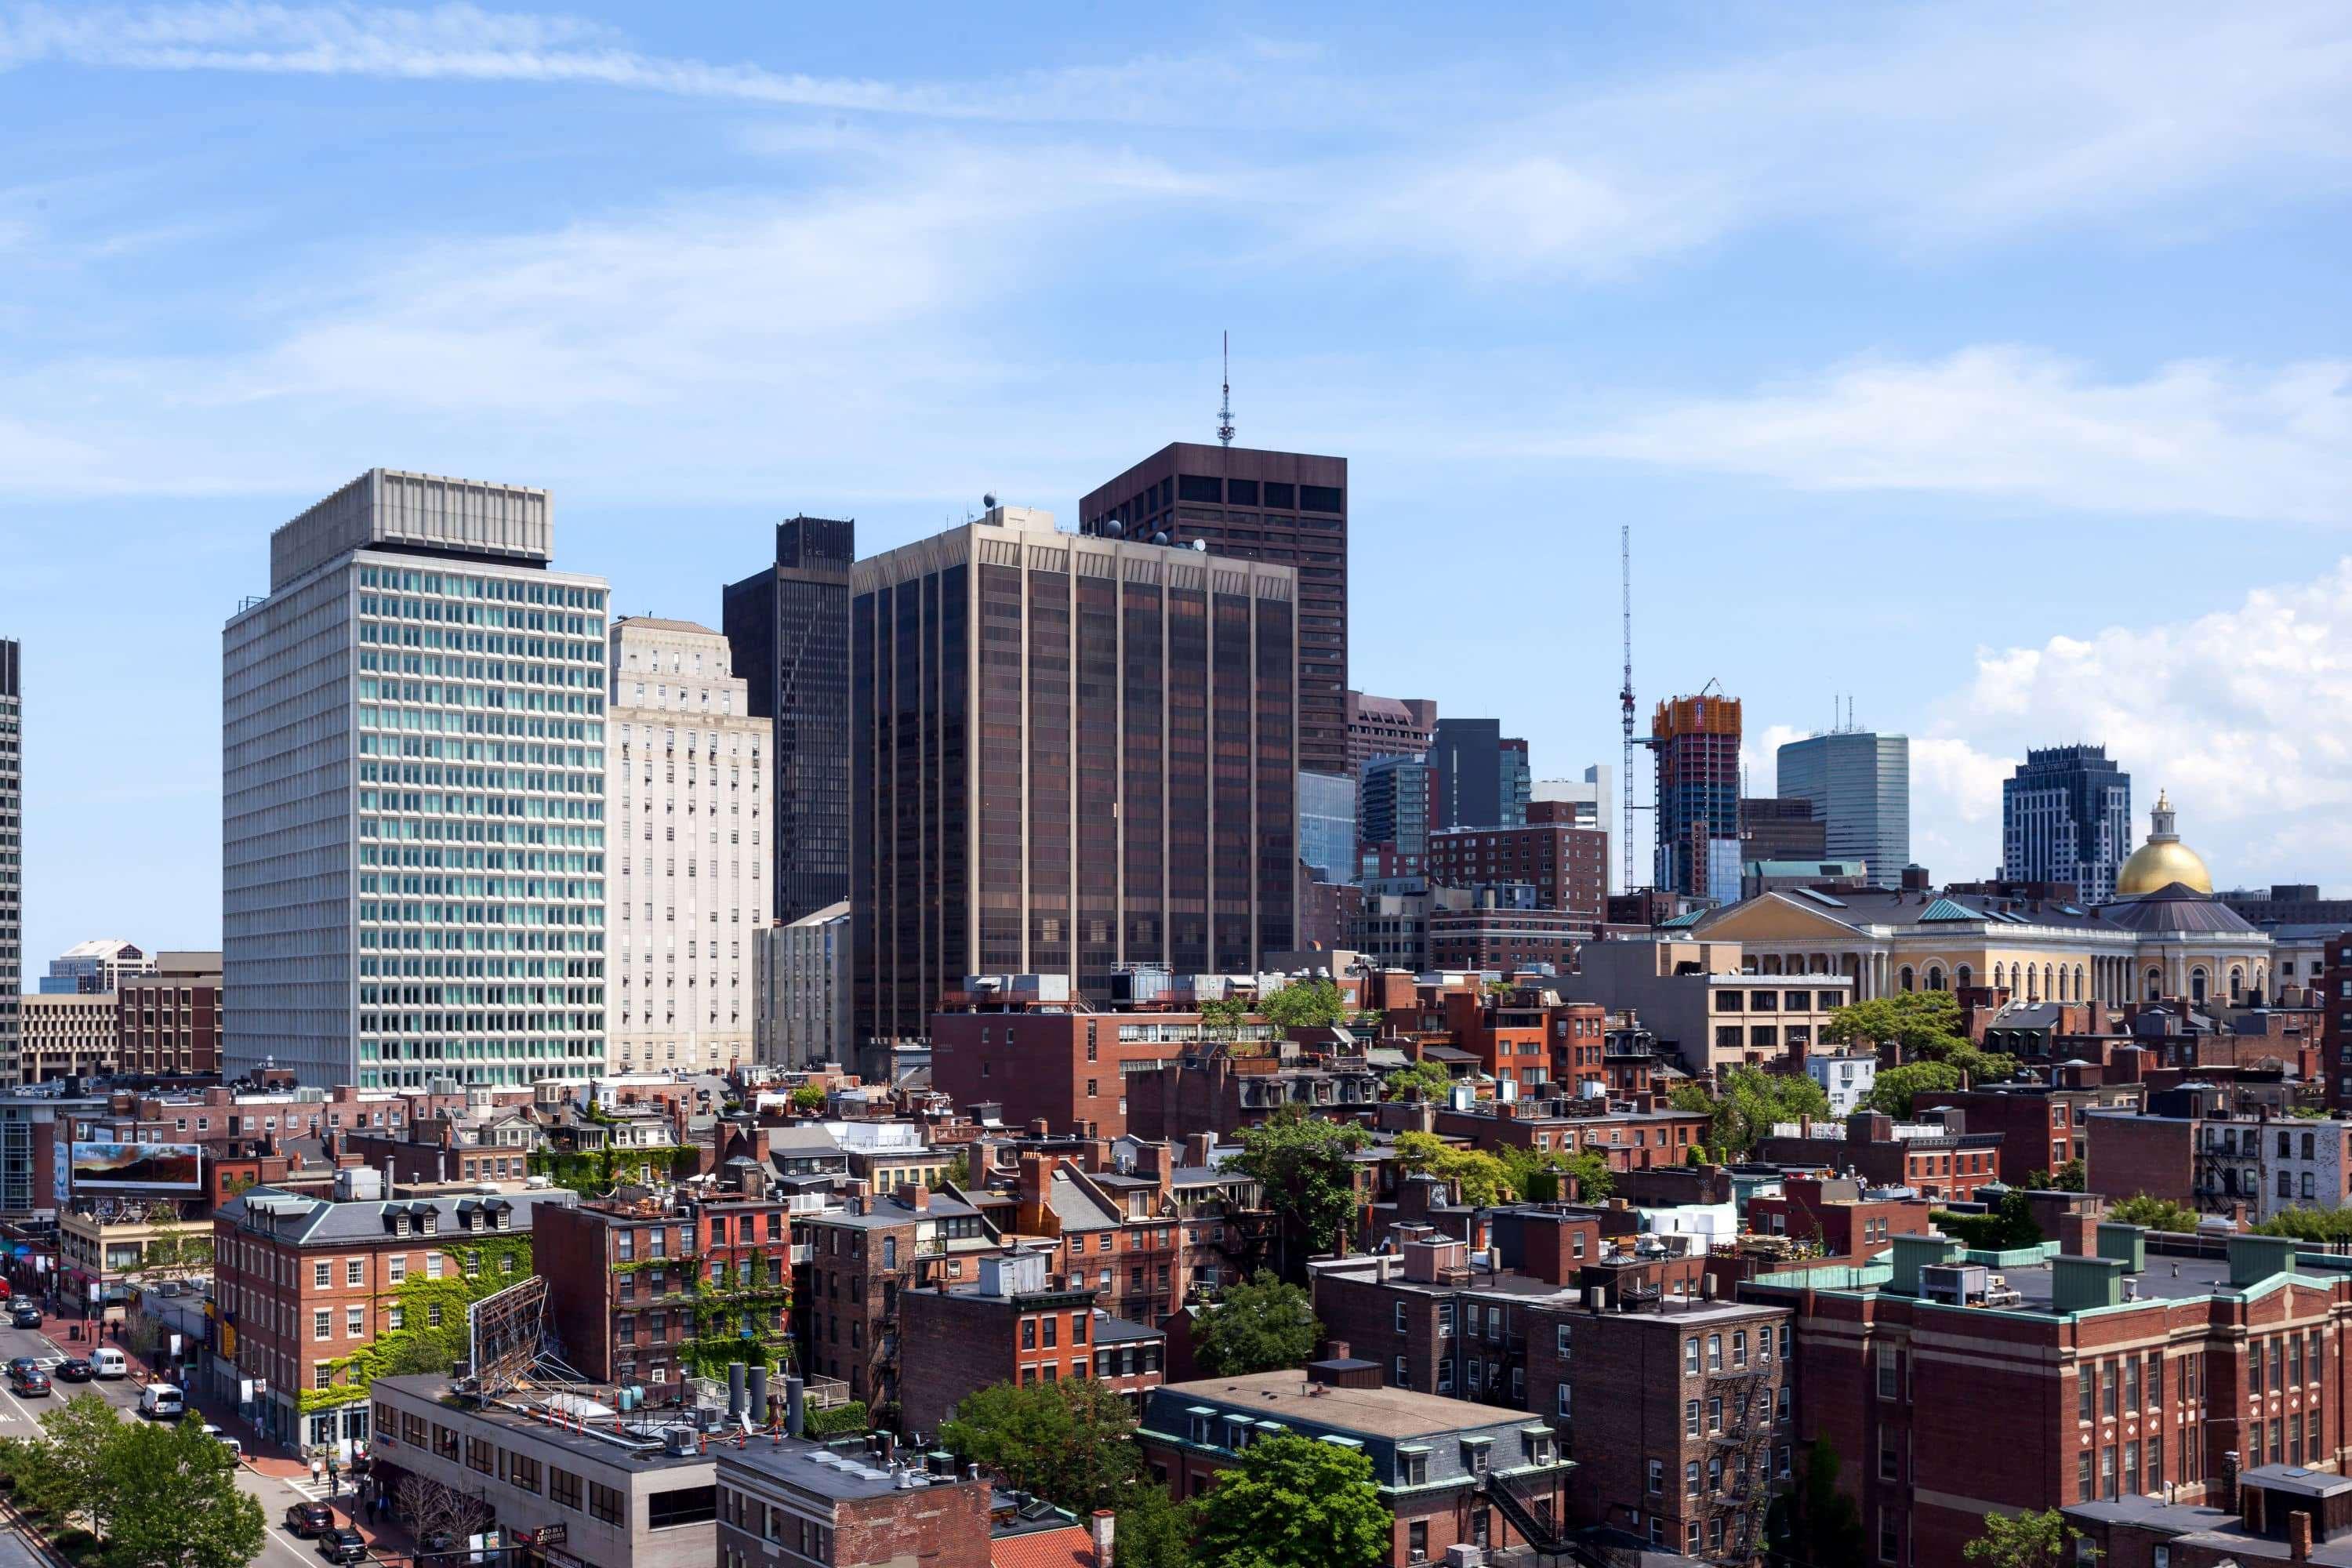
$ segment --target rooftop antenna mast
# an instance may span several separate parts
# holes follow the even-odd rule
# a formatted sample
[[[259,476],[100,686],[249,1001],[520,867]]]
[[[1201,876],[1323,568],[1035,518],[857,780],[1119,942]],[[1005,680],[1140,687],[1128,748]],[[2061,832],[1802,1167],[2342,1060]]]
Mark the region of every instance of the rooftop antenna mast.
[[[1217,432],[1221,446],[1230,447],[1235,433],[1235,429],[1230,404],[1230,331],[1222,332],[1223,374],[1222,397]]]

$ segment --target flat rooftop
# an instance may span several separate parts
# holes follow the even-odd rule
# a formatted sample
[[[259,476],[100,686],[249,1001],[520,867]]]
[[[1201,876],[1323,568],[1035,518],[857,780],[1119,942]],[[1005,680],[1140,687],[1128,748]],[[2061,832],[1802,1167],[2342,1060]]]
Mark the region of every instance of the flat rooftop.
[[[1212,1401],[1268,1415],[1286,1415],[1307,1424],[1340,1431],[1399,1439],[1528,1421],[1526,1413],[1391,1387],[1354,1388],[1308,1383],[1302,1372],[1292,1370],[1166,1384],[1159,1394],[1182,1401]]]
[[[751,1470],[759,1475],[834,1500],[866,1499],[888,1495],[898,1489],[899,1472],[869,1463],[863,1451],[837,1450],[807,1441],[762,1436],[753,1437],[739,1449],[732,1443],[712,1444],[712,1456],[732,1468]],[[953,1479],[929,1477],[919,1468],[915,1471],[919,1485],[950,1485]]]
[[[2291,1562],[2291,1552],[2286,1541],[2269,1539],[2246,1531],[2241,1517],[2216,1508],[2173,1503],[2145,1495],[2128,1495],[2116,1499],[2067,1505],[2063,1511],[2074,1518],[2113,1524],[2134,1525],[2162,1532],[2176,1553],[2193,1552],[2203,1562],[2207,1553],[2223,1553],[2237,1561]],[[2318,1568],[2352,1568],[2352,1536],[2327,1542],[2315,1541],[2308,1563]]]

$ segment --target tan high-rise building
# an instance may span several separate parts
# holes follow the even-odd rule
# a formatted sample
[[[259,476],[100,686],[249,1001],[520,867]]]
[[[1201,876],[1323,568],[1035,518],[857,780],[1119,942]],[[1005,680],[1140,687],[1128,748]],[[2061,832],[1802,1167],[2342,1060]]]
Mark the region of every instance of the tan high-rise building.
[[[111,1074],[117,1059],[117,994],[107,992],[28,994],[21,998],[22,1034],[14,1081],[28,1084]]]
[[[720,633],[691,622],[637,616],[616,622],[610,635],[606,809],[613,830],[608,864],[607,935],[614,979],[608,994],[607,1065],[614,1070],[720,1070],[753,1059],[753,945],[772,909],[768,809],[770,721],[750,713],[745,680],[734,675],[729,642]]]

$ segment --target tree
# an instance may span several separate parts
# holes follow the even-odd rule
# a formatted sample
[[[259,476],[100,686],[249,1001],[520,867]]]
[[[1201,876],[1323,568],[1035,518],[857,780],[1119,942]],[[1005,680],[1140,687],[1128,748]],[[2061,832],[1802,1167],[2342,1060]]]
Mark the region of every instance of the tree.
[[[1266,1203],[1276,1214],[1303,1231],[1310,1246],[1330,1245],[1343,1254],[1347,1249],[1348,1231],[1359,1210],[1355,1165],[1349,1156],[1370,1142],[1370,1134],[1360,1127],[1311,1118],[1297,1105],[1286,1105],[1241,1135],[1241,1152],[1229,1164],[1259,1183]],[[1289,1257],[1286,1230],[1283,1241],[1285,1258]]]
[[[1213,1309],[1200,1315],[1194,1325],[1194,1356],[1203,1375],[1219,1377],[1298,1367],[1308,1359],[1323,1331],[1307,1291],[1262,1270],[1250,1281],[1229,1286],[1220,1293]]]
[[[1795,1074],[1768,1074],[1754,1067],[1734,1067],[1725,1077],[1720,1091],[1712,1095],[1701,1084],[1687,1082],[1676,1086],[1669,1097],[1675,1109],[1702,1112],[1713,1118],[1708,1142],[1736,1155],[1746,1156],[1777,1122],[1827,1117],[1831,1110],[1825,1090],[1809,1076]]]
[[[1475,1207],[1493,1206],[1515,1190],[1504,1161],[1493,1153],[1454,1147],[1431,1133],[1409,1131],[1397,1134],[1394,1145],[1400,1165],[1410,1173],[1433,1174],[1457,1184],[1462,1202]]]
[[[1990,1568],[2062,1568],[2074,1543],[2082,1534],[2068,1524],[2058,1509],[2011,1515],[1986,1514],[1983,1533],[1965,1545],[1962,1555],[1970,1563],[1984,1563]]]
[[[1587,1202],[1608,1197],[1614,1185],[1605,1157],[1596,1150],[1538,1150],[1506,1144],[1495,1152],[1504,1166],[1509,1191],[1524,1201],[1556,1202],[1566,1194],[1564,1178],[1575,1181],[1578,1196]]]
[[[824,1107],[827,1098],[825,1089],[821,1086],[814,1084],[803,1084],[794,1088],[791,1092],[790,1102],[793,1110],[805,1113],[820,1112]]]
[[[1410,1092],[1417,1090],[1424,1100],[1442,1103],[1448,1096],[1453,1079],[1442,1065],[1429,1059],[1423,1059],[1391,1072],[1383,1080],[1383,1092],[1389,1100],[1405,1100]]]
[[[175,1279],[210,1271],[215,1258],[212,1230],[179,1223],[176,1216],[153,1229],[142,1250],[141,1270],[147,1278]]]
[[[1237,1028],[1247,1021],[1250,1016],[1250,1008],[1247,1002],[1237,997],[1211,998],[1197,1004],[1197,1009],[1203,1029],[1230,1031]]]
[[[2023,1189],[2008,1191],[1992,1212],[1983,1215],[1969,1215],[1934,1210],[1930,1215],[1944,1233],[1960,1238],[1973,1251],[2010,1251],[2038,1246],[2045,1239],[2033,1217],[2031,1204]]]
[[[2079,1193],[2086,1190],[2086,1179],[2084,1161],[2079,1157],[2067,1160],[2054,1174],[2046,1169],[2037,1169],[2027,1173],[2022,1184],[2029,1190],[2061,1190]]]
[[[1345,998],[1336,983],[1328,977],[1301,981],[1294,981],[1259,998],[1257,1014],[1268,1024],[1281,1029],[1337,1026],[1346,1021],[1350,1012]]]
[[[2196,1212],[2174,1201],[2140,1194],[2112,1205],[2106,1217],[2114,1222],[2168,1232],[2195,1233],[2200,1218]]]
[[[2352,1241],[2352,1209],[2342,1208],[2328,1210],[2294,1208],[2286,1210],[2253,1226],[2254,1233],[2317,1243]]]
[[[460,1542],[486,1529],[495,1517],[495,1511],[482,1496],[451,1488],[428,1478],[413,1474],[404,1477],[394,1489],[394,1500],[399,1512],[420,1542],[437,1540]]]
[[[1195,1500],[1197,1568],[1373,1568],[1390,1559],[1392,1517],[1379,1497],[1368,1456],[1289,1433],[1254,1440],[1204,1496]]]
[[[1116,1510],[1115,1536],[1116,1560],[1122,1568],[1190,1568],[1192,1521],[1191,1506],[1174,1501],[1163,1486],[1146,1479],[1130,1485],[1122,1495]]]
[[[1837,1008],[1822,1032],[1824,1041],[1843,1045],[1895,1046],[1899,1063],[1932,1062],[1948,1064],[1968,1074],[1971,1082],[1996,1081],[2015,1074],[2018,1064],[2014,1056],[1987,1052],[1965,1035],[1958,1000],[1948,991],[1899,992]]]
[[[1864,1107],[1901,1120],[1911,1118],[1916,1095],[1960,1089],[1965,1083],[1961,1068],[1942,1061],[1918,1061],[1878,1070],[1871,1092],[1861,1101]]]
[[[259,1556],[265,1542],[265,1521],[259,1503],[238,1489],[231,1449],[205,1434],[197,1421],[172,1424],[117,1424],[105,1443],[103,1464],[111,1493],[102,1559],[108,1568],[243,1568]]]
[[[1775,1563],[1814,1568],[1866,1562],[1868,1558],[1867,1537],[1855,1502],[1837,1489],[1840,1458],[1826,1439],[1817,1439],[1807,1452],[1801,1486],[1776,1500],[1768,1511],[1766,1533]]]
[[[971,1167],[969,1151],[960,1150],[944,1168],[936,1182],[930,1184],[934,1191],[943,1185],[952,1185],[961,1189],[968,1185],[971,1179]]]
[[[1137,1423],[1124,1397],[1091,1377],[1024,1386],[999,1383],[981,1389],[962,1399],[940,1433],[944,1447],[1003,1476],[1010,1487],[1034,1492],[1082,1516],[1118,1501],[1137,1467],[1136,1452],[1129,1438]]]

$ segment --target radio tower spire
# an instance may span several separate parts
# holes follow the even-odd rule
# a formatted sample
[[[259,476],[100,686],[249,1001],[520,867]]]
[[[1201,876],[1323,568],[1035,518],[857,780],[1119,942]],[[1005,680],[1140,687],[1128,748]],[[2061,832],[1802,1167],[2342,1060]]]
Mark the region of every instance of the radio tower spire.
[[[1223,379],[1217,432],[1221,445],[1229,447],[1236,433],[1230,404],[1230,331],[1222,333],[1223,342]]]
[[[1622,682],[1620,692],[1622,741],[1619,788],[1622,809],[1621,851],[1623,889],[1629,893],[1648,883],[1645,878],[1637,881],[1634,829],[1636,811],[1633,774],[1636,706],[1632,670],[1632,619],[1630,574],[1630,525],[1621,525],[1621,589],[1622,639]]]

